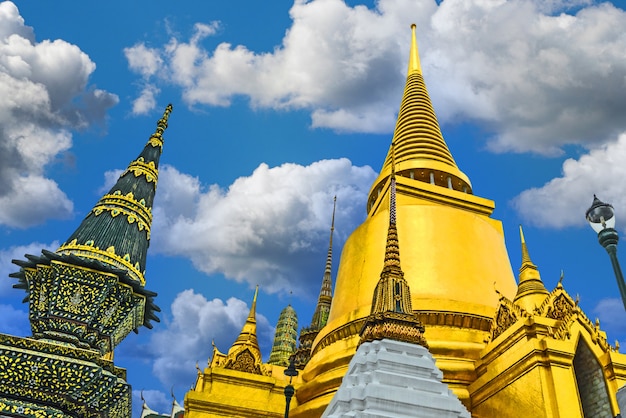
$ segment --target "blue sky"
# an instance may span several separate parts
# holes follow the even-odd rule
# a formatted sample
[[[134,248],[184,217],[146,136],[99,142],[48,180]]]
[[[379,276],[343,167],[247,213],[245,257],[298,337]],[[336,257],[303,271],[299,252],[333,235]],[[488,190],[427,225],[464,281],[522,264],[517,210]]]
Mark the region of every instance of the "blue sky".
[[[255,284],[259,284],[259,337],[265,357],[269,355],[274,322],[287,302],[296,306],[301,327],[309,324],[323,274],[334,194],[338,195],[334,257],[335,270],[344,240],[365,217],[365,196],[386,155],[405,79],[411,23],[416,23],[424,76],[445,137],[459,167],[471,178],[474,194],[496,200],[495,218],[502,220],[514,272],[521,262],[518,225],[523,223],[530,254],[549,290],[565,271],[564,286],[573,297],[579,293],[582,307],[592,320],[598,317],[610,340],[626,341],[626,319],[610,263],[583,217],[595,194],[616,206],[620,234],[625,230],[619,216],[626,217],[626,194],[621,180],[626,174],[626,16],[623,2],[568,1],[382,0],[376,3],[332,0],[289,2],[162,2],[146,1],[97,3],[16,1],[0,3],[0,271],[0,333],[29,334],[24,294],[12,288],[10,259],[56,247],[70,235],[117,174],[139,153],[168,102],[175,105],[165,137],[147,272],[147,288],[159,293],[162,323],[127,338],[116,351],[116,364],[126,368],[135,391],[143,389],[153,409],[167,411],[171,386],[180,401],[195,379],[195,363],[206,364],[212,341],[227,351],[246,317]]]

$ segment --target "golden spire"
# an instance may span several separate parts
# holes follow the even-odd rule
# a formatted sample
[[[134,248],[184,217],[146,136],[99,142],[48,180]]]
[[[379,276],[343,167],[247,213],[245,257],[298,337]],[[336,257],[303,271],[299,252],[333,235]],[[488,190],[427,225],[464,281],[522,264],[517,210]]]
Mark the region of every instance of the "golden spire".
[[[258,284],[255,290],[253,301],[247,318],[238,337],[229,350],[228,355],[236,351],[242,346],[247,346],[260,352],[256,332],[256,305],[258,293]]]
[[[459,169],[443,137],[423,78],[415,33],[415,25],[412,25],[412,38],[407,77],[405,88],[392,141],[395,145],[396,160],[395,162],[398,175],[416,180],[467,193],[471,193],[471,184],[468,177]],[[391,166],[391,150],[386,159],[380,174],[370,190],[368,202],[368,210],[372,209],[372,203],[376,200],[380,186],[385,184],[390,174]]]
[[[412,33],[412,37],[410,53],[407,75],[411,75],[411,74],[416,72],[420,74],[422,73],[421,64],[419,56],[418,48],[416,40],[416,35],[415,33],[416,25],[412,23],[411,27]]]
[[[532,263],[523,232],[521,224],[519,228],[520,233],[522,257],[521,266],[519,270],[519,281],[517,293],[513,301],[530,313],[543,302],[549,293],[542,282],[537,266]]]
[[[412,309],[410,290],[400,265],[400,257],[398,235],[396,224],[396,198],[395,153],[394,143],[392,141],[391,150],[391,159],[392,163],[390,181],[389,226],[383,268],[374,292],[370,314],[365,323],[360,333],[362,342],[370,341],[387,338],[395,340],[413,343],[428,347],[427,343],[423,335],[425,329]]]
[[[520,273],[523,268],[532,268],[537,269],[535,265],[531,261],[527,246],[523,232],[523,229],[521,225],[519,227],[521,243],[522,257],[522,261],[520,269]]]

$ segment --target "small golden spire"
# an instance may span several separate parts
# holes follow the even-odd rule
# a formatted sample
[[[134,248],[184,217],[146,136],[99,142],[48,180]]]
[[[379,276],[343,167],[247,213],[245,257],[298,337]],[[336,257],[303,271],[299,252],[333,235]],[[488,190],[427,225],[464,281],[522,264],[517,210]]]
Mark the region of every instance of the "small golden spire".
[[[256,315],[256,307],[258,292],[259,287],[260,286],[256,285],[255,292],[250,310],[248,317],[250,320],[250,318],[255,319]]]
[[[231,347],[228,353],[229,355],[237,350],[240,346],[249,346],[259,352],[259,347],[256,333],[257,329],[256,324],[256,305],[259,286],[257,284],[254,296],[248,316],[238,337]]]
[[[390,153],[392,163],[390,181],[389,210],[389,226],[383,268],[378,282],[374,290],[370,314],[360,332],[361,343],[385,338],[417,344],[429,348],[424,335],[425,330],[417,315],[413,312],[410,289],[400,265],[399,243],[396,222],[396,190],[394,142],[392,142]]]
[[[408,69],[408,75],[413,73],[417,73],[421,74],[422,72],[417,43],[416,38],[416,24],[413,23],[411,26],[412,33],[412,37],[410,53]]]
[[[519,270],[525,266],[534,266],[530,258],[528,250],[523,231],[522,226],[523,225],[519,225],[519,229],[521,241],[522,257],[522,266]]]
[[[522,262],[519,271],[519,281],[517,293],[513,301],[520,306],[524,308],[528,312],[533,312],[536,306],[540,306],[549,293],[546,289],[541,279],[537,266],[532,263],[527,246],[523,231],[521,224],[519,227],[521,244]]]

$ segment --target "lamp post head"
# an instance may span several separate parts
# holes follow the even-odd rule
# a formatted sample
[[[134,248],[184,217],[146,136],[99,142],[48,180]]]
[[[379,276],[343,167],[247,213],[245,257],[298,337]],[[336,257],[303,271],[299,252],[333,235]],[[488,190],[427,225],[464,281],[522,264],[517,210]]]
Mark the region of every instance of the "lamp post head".
[[[586,212],[586,218],[592,228],[598,233],[605,229],[614,229],[615,223],[615,213],[612,205],[601,201],[594,195],[594,199],[590,208]]]
[[[284,370],[284,374],[290,378],[290,383],[291,385],[292,378],[296,376],[298,376],[299,373],[295,366],[295,356],[291,356],[290,359],[290,363],[288,367]]]

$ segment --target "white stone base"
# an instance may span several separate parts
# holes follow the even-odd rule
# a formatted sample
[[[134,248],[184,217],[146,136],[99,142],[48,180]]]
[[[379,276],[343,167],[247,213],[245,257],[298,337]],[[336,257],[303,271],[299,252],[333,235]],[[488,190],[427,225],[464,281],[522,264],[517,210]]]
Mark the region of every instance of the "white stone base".
[[[455,395],[442,382],[442,373],[436,366],[433,358],[427,349],[419,345],[386,339],[363,343],[351,361],[347,372],[340,387],[322,416],[324,418],[354,417],[365,418],[402,418],[407,417],[430,418],[471,418],[470,414]]]

